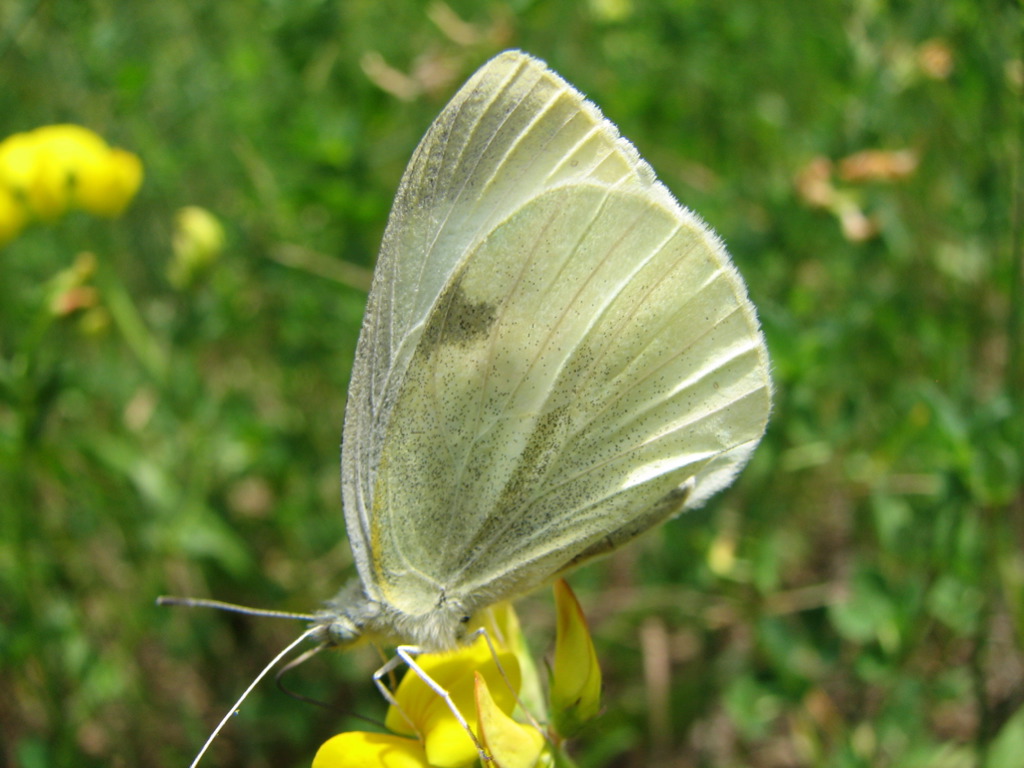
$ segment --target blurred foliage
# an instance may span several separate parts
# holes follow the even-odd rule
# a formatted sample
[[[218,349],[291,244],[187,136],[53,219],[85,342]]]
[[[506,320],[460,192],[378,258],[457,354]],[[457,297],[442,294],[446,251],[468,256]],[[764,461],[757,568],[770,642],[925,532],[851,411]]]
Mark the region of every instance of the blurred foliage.
[[[581,766],[1018,766],[1024,745],[1024,522],[1022,518],[1022,87],[1022,6],[1002,0],[944,2],[624,0],[415,3],[327,0],[124,3],[113,0],[8,0],[0,5],[0,138],[48,124],[79,123],[142,158],[146,180],[131,208],[115,222],[73,213],[50,226],[33,225],[0,252],[0,762],[14,766],[184,765],[253,674],[300,630],[292,623],[153,606],[159,593],[210,596],[263,607],[309,611],[353,574],[338,498],[338,449],[348,377],[371,268],[400,172],[432,118],[474,67],[512,45],[539,55],[590,96],[639,148],[671,189],[723,234],[759,308],[773,357],[778,398],[767,438],[736,486],[709,505],[574,576],[605,671],[607,714],[577,745]],[[209,765],[306,766],[323,739],[359,724],[343,712],[379,717],[385,709],[368,677],[380,661],[367,651],[317,659],[289,676],[290,686],[339,708],[331,713],[294,701],[265,685],[250,698],[209,755]],[[174,267],[177,211],[192,205],[208,210],[225,228],[198,269]],[[544,595],[521,603],[523,622],[541,650],[549,646],[554,611]]]

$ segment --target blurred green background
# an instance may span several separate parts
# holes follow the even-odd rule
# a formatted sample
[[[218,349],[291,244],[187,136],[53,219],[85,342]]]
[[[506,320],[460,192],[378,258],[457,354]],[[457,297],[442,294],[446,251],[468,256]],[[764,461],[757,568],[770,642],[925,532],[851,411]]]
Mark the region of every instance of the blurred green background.
[[[77,214],[29,229],[0,252],[0,761],[9,766],[183,766],[255,673],[302,628],[293,623],[153,605],[160,593],[208,596],[268,608],[310,611],[354,573],[342,525],[338,463],[345,394],[370,272],[398,179],[418,139],[459,84],[494,52],[518,46],[544,59],[597,103],[644,154],[670,189],[723,235],[759,309],[773,358],[778,397],[767,437],[740,481],[710,504],[573,576],[606,671],[606,714],[575,752],[586,766],[901,766],[1014,768],[1024,761],[1024,567],[1021,274],[1022,6],[1017,2],[615,0],[421,3],[371,0],[228,1],[7,0],[0,5],[0,137],[50,123],[79,122],[141,157],[147,178],[134,204],[115,222]],[[368,677],[378,658],[365,651],[322,656],[290,675],[291,686],[340,708],[330,712],[289,699],[268,683],[256,691],[213,749],[210,766],[307,766],[321,741],[385,710]],[[191,204],[209,209],[226,227],[226,246],[214,264],[190,280],[169,281],[176,211]],[[80,252],[96,254],[90,307],[58,317],[49,309]],[[519,604],[536,653],[549,650],[554,615],[547,590]]]

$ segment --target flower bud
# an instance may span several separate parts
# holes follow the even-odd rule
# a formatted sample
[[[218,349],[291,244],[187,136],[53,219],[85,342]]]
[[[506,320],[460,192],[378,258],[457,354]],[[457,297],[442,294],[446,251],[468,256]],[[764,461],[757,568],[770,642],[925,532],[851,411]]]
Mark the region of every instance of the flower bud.
[[[550,695],[553,724],[557,733],[564,737],[570,737],[578,732],[584,723],[597,715],[600,709],[601,683],[601,671],[585,618],[572,590],[563,579],[554,584],[556,603],[556,643],[551,680]]]

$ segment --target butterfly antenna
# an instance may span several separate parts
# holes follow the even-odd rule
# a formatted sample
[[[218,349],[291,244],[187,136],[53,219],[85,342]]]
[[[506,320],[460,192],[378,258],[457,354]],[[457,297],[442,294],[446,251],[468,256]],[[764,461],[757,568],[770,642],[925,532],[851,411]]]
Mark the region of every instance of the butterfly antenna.
[[[315,615],[254,608],[211,599],[169,596],[161,596],[156,599],[156,604],[162,606],[204,607],[255,616],[298,620],[307,621],[312,621],[316,619]]]
[[[251,692],[266,675],[276,664],[296,647],[317,631],[317,627],[313,627],[303,633],[275,656],[273,660],[264,667],[218,724],[208,738],[191,764],[189,768],[196,768],[201,759],[217,736],[232,716],[237,714],[240,706]]]

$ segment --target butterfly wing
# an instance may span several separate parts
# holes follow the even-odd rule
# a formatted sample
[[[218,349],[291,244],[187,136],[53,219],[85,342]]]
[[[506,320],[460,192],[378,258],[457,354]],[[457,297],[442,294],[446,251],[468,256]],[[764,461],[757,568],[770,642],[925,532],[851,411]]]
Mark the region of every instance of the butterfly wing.
[[[746,290],[719,242],[694,215],[679,207],[629,143],[579,93],[533,58],[511,51],[486,64],[447,106],[423,140],[405,173],[388,226],[360,340],[347,414],[343,461],[346,519],[362,581],[369,594],[409,614],[423,613],[447,593],[474,607],[534,586],[577,560],[612,548],[685,507],[697,505],[732,479],[763,434],[771,401],[767,356]]]

